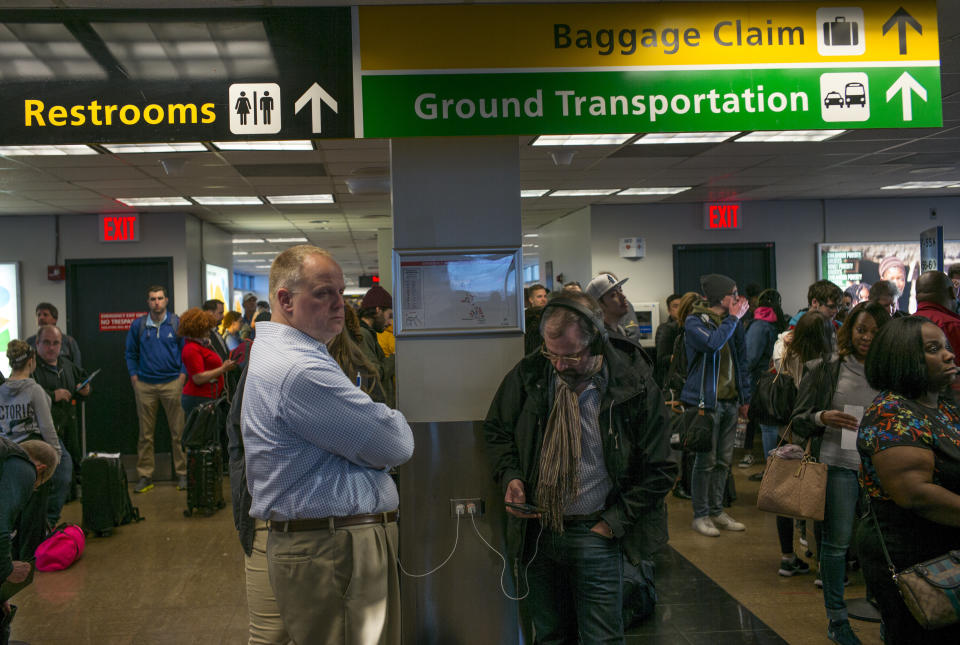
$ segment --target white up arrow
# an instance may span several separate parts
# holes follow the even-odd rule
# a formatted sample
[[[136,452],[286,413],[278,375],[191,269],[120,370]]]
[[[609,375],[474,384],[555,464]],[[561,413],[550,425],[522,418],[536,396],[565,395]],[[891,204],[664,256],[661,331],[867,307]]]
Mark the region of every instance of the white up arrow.
[[[888,102],[899,93],[902,93],[902,112],[904,121],[912,121],[912,92],[915,92],[923,101],[927,102],[927,92],[909,73],[905,71],[886,92],[886,101]]]
[[[302,96],[298,98],[295,104],[295,113],[299,113],[307,103],[311,103],[311,111],[312,133],[321,133],[321,103],[325,103],[328,106],[336,113],[338,112],[338,105],[336,100],[320,86],[315,81]]]

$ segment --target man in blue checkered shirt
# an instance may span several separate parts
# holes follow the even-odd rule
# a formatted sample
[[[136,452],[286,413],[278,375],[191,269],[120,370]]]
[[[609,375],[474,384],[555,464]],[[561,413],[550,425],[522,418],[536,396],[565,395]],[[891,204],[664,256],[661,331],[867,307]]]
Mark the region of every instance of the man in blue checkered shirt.
[[[402,414],[370,399],[340,368],[325,347],[344,327],[343,274],[329,253],[305,244],[284,251],[274,261],[269,275],[272,321],[261,323],[252,347],[244,393],[241,427],[245,450],[248,485],[252,498],[250,516],[268,522],[267,559],[270,580],[286,631],[295,643],[367,643],[398,644],[400,640],[400,611],[397,560],[397,511],[399,494],[388,470],[409,460],[413,452],[413,434]]]

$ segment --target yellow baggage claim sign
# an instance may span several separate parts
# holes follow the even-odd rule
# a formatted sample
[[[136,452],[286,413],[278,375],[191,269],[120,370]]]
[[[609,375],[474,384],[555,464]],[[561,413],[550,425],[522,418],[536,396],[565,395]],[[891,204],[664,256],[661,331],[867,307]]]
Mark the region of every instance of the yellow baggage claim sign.
[[[600,133],[934,127],[942,125],[937,19],[934,0],[910,2],[866,2],[848,7],[806,2],[750,3],[369,6],[357,7],[361,118],[357,125],[358,136],[375,137],[569,133]]]

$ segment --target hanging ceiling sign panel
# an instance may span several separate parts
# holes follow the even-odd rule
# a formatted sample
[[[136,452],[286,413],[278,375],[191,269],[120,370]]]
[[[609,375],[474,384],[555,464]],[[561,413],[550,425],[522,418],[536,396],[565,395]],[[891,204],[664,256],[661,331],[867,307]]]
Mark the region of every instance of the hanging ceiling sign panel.
[[[348,7],[300,9],[133,11],[5,12],[2,19],[4,47],[0,55],[2,74],[0,101],[5,118],[0,130],[0,145],[84,143],[166,142],[259,139],[294,139],[354,136],[351,14]]]
[[[937,7],[933,0],[835,6],[809,2],[372,6],[357,7],[361,119],[357,135],[369,137],[664,132],[928,127],[942,126]]]

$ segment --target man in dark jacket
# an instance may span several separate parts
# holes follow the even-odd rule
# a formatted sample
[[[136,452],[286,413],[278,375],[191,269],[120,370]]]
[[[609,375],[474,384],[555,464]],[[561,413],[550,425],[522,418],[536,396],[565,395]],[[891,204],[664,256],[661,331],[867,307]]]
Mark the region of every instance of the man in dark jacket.
[[[62,456],[54,477],[54,487],[49,498],[47,508],[47,518],[50,526],[56,526],[63,506],[70,497],[71,489],[75,490],[76,478],[82,459],[82,450],[76,411],[75,399],[88,396],[92,392],[90,383],[78,391],[77,386],[86,378],[86,373],[77,367],[60,353],[63,336],[57,327],[50,325],[40,327],[37,336],[38,355],[37,366],[32,376],[50,397],[52,418],[61,444]]]
[[[662,389],[670,365],[674,344],[679,333],[679,323],[677,319],[681,295],[674,293],[667,297],[666,304],[669,316],[666,322],[658,326],[655,338],[655,355],[656,359],[655,380]]]
[[[621,559],[624,555],[635,563],[647,558],[667,541],[664,498],[675,480],[676,465],[671,461],[664,406],[648,367],[627,357],[607,341],[600,312],[590,297],[571,293],[548,302],[542,319],[543,351],[527,355],[504,377],[485,421],[486,450],[507,504],[532,503],[539,509],[531,513],[507,506],[507,551],[520,573],[519,589],[529,588],[528,607],[539,642],[588,643],[622,642],[624,628],[621,616]]]
[[[369,289],[361,301],[358,313],[360,321],[360,330],[363,337],[360,347],[366,357],[378,370],[381,382],[387,397],[385,403],[391,407],[395,407],[395,355],[386,356],[378,340],[378,334],[383,332],[387,323],[387,314],[392,311],[392,296],[378,284]]]
[[[738,415],[747,418],[751,389],[746,362],[745,334],[740,319],[748,312],[749,302],[738,294],[736,283],[729,277],[717,274],[701,275],[701,288],[707,300],[707,306],[696,306],[684,322],[688,370],[687,380],[681,393],[681,402],[696,407],[702,398],[705,408],[713,412],[714,438],[713,450],[696,454],[691,485],[694,518],[692,528],[703,535],[717,537],[721,528],[732,531],[742,531],[746,528],[723,511],[723,496],[732,458]]]

